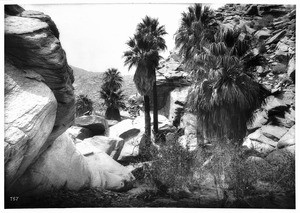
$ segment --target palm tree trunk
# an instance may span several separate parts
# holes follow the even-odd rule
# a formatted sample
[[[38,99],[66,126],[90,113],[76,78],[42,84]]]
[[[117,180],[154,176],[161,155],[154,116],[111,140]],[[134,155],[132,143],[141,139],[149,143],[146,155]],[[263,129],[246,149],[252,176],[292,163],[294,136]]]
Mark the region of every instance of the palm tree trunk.
[[[146,147],[150,147],[151,143],[151,125],[150,108],[150,99],[148,95],[144,95],[144,99],[145,113],[145,129],[146,143]]]
[[[157,96],[157,91],[156,80],[156,76],[154,77],[153,92],[153,128],[155,140],[156,140],[156,138],[158,131],[158,113]]]

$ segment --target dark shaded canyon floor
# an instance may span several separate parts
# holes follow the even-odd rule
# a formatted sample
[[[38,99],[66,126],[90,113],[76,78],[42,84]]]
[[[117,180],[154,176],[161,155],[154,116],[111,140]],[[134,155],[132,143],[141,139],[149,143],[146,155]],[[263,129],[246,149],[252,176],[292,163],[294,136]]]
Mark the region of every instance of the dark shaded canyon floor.
[[[295,194],[293,193],[283,195],[273,194],[262,195],[262,194],[245,198],[239,201],[227,197],[222,200],[216,200],[214,190],[202,188],[194,191],[192,195],[188,197],[182,196],[173,196],[167,195],[154,190],[146,190],[142,193],[132,193],[132,191],[124,192],[115,192],[98,189],[83,189],[77,192],[64,189],[55,190],[41,196],[31,197],[19,197],[17,201],[12,201],[8,196],[6,199],[5,208],[84,208],[88,207],[93,208],[102,207],[107,208],[122,207],[120,208],[137,207],[173,207],[196,208],[260,208],[283,209],[291,209],[295,208]]]

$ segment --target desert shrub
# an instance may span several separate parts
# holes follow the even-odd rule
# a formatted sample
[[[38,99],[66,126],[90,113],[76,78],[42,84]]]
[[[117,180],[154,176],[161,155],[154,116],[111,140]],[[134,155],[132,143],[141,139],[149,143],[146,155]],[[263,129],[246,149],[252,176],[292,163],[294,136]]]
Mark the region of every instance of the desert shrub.
[[[274,184],[278,185],[285,191],[294,191],[295,189],[295,156],[291,153],[288,151],[282,151],[281,154],[280,161],[274,162],[272,165],[272,169],[264,179]]]
[[[182,146],[178,141],[178,137],[173,141],[168,143],[162,144],[159,149],[151,149],[150,153],[151,152],[153,159],[152,165],[148,167],[148,171],[146,171],[146,179],[154,184],[163,191],[165,191],[170,188],[175,189],[181,189],[187,187],[191,184],[192,169],[195,153],[188,150],[188,148]]]
[[[209,146],[201,146],[197,153],[195,165],[195,174],[197,174],[198,184],[202,187],[206,187],[207,181],[214,185],[215,190],[217,195],[219,199],[224,199],[224,195],[230,184],[232,185],[229,175],[232,175],[233,171],[231,171],[231,167],[234,151],[234,145],[228,142],[227,144],[225,140],[220,142],[214,142]]]
[[[88,95],[80,95],[76,97],[76,116],[88,115],[92,114],[93,110],[93,101],[86,96]]]
[[[226,143],[224,140],[222,143],[218,143],[209,151],[201,150],[197,155],[197,159],[195,164],[199,165],[196,170],[198,174],[204,176],[210,173],[214,178],[216,190],[220,196],[219,199],[224,199],[226,193],[230,191],[237,203],[235,205],[247,202],[247,199],[264,195],[266,200],[277,195],[275,194],[293,194],[295,191],[295,160],[293,154],[287,151],[282,153],[279,161],[270,164],[259,157],[254,150],[243,148],[239,146],[234,146],[232,142]],[[257,161],[250,161],[251,158],[262,159]],[[199,179],[204,179],[204,177],[199,177]],[[251,205],[256,205],[252,203]]]

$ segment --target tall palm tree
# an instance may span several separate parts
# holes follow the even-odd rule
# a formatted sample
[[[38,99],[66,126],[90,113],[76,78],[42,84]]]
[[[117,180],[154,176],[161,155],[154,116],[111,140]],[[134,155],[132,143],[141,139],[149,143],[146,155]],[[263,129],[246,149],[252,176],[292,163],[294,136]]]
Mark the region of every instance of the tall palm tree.
[[[213,14],[212,10],[208,7],[204,7],[200,4],[197,3],[192,6],[188,7],[188,11],[182,13],[181,23],[179,28],[175,34],[175,40],[176,48],[179,48],[179,53],[183,58],[185,62],[193,62],[193,56],[201,50],[201,46],[208,42],[212,42],[214,38],[214,35],[216,31],[216,22],[214,18],[213,19]]]
[[[197,113],[204,137],[210,138],[227,136],[230,139],[241,142],[246,133],[246,124],[251,121],[254,112],[264,101],[269,92],[260,84],[254,80],[251,68],[264,63],[263,57],[259,55],[254,56],[250,51],[251,41],[249,36],[239,30],[221,30],[215,36],[215,42],[207,44],[202,47],[204,51],[194,57],[195,63],[200,67],[196,73],[199,76],[195,76],[196,81],[191,90],[188,100],[190,110]]]
[[[144,96],[145,114],[145,134],[147,138],[146,142],[148,147],[150,146],[151,142],[151,129],[150,106],[150,100],[149,96],[153,90],[156,80],[155,70],[158,66],[160,58],[158,51],[166,48],[165,42],[162,37],[166,33],[163,26],[159,26],[158,20],[146,16],[138,26],[136,32],[132,38],[126,43],[130,49],[124,53],[125,60],[124,64],[129,66],[129,70],[134,66],[136,66],[136,71],[134,75],[134,81],[136,86],[139,93]]]
[[[138,24],[137,29],[137,33],[145,40],[150,44],[152,45],[149,47],[153,50],[162,51],[166,49],[167,47],[165,43],[165,41],[163,37],[167,33],[164,25],[159,26],[159,24],[158,19],[155,19],[148,16],[146,16],[142,21],[142,22]],[[154,79],[152,91],[153,97],[152,95],[153,105],[153,129],[155,136],[158,132],[158,115],[157,96],[156,75],[155,71],[157,67],[156,65],[155,69],[152,74],[153,74]],[[158,65],[159,64],[155,62],[155,64],[157,64]]]
[[[113,68],[109,68],[104,74],[103,79],[103,83],[101,87],[100,93],[100,97],[104,100],[104,102],[107,107],[105,114],[106,119],[121,120],[121,118],[119,108],[125,108],[123,91],[121,89],[123,81],[123,79],[120,73],[117,69]]]
[[[140,36],[134,35],[134,37],[129,39],[127,43],[129,50],[124,53],[125,60],[124,64],[129,66],[129,70],[134,66],[136,66],[136,71],[134,75],[134,82],[139,93],[144,96],[145,120],[145,126],[146,146],[149,147],[151,143],[151,128],[150,105],[150,100],[149,95],[151,92],[154,83],[154,79],[153,70],[158,64],[159,59],[159,55],[157,51],[151,50],[147,47],[147,43],[142,40]]]

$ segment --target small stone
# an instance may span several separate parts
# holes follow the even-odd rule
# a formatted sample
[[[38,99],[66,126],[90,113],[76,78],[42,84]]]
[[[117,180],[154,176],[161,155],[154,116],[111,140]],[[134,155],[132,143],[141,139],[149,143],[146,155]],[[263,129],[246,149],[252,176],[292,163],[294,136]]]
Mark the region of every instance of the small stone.
[[[271,31],[265,28],[266,29],[262,29],[258,31],[253,35],[258,39],[264,40],[270,37],[271,35]]]
[[[278,42],[286,33],[286,30],[283,30],[279,32],[275,35],[269,39],[267,40],[266,44],[270,44]]]
[[[258,66],[257,69],[258,74],[259,73],[263,73],[264,71],[263,67],[262,66]]]
[[[288,131],[288,129],[284,127],[275,126],[271,125],[265,125],[263,126],[262,126],[261,130],[263,135],[273,140],[274,141],[279,141],[282,136]]]
[[[278,141],[277,147],[280,149],[280,148],[284,148],[288,146],[294,145],[295,143],[295,126],[293,126],[293,127],[289,129],[287,133]]]

